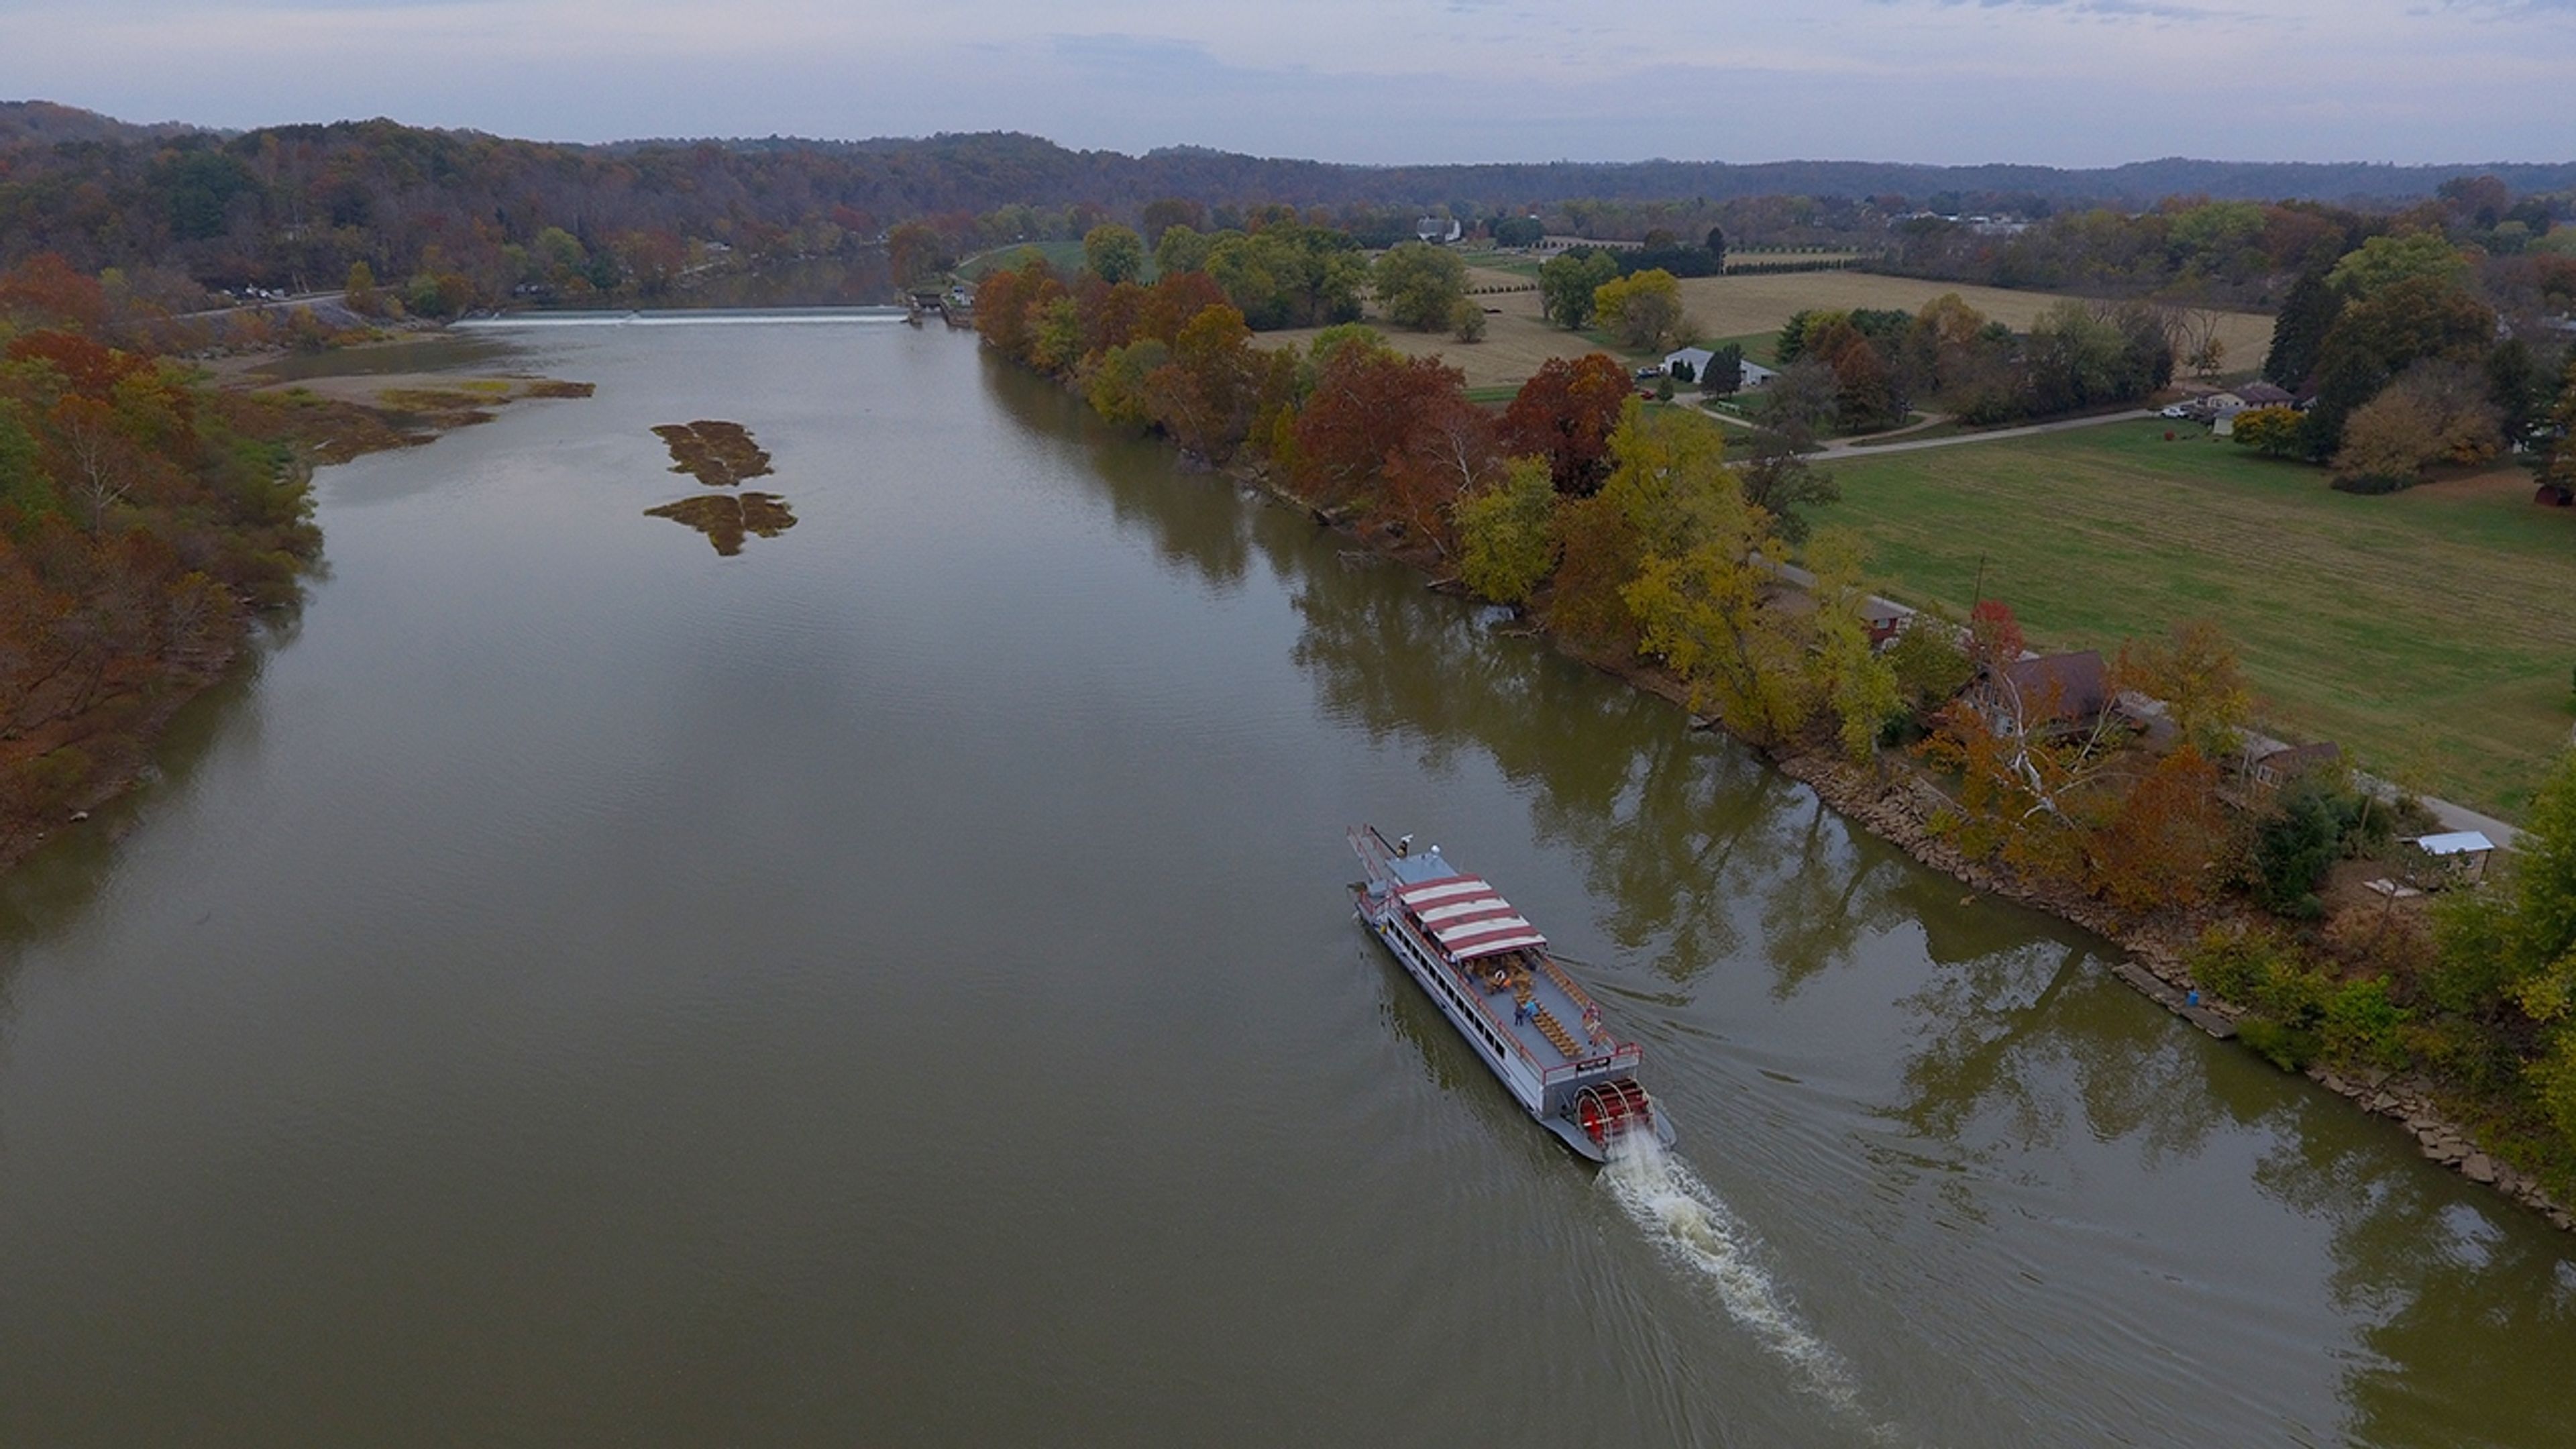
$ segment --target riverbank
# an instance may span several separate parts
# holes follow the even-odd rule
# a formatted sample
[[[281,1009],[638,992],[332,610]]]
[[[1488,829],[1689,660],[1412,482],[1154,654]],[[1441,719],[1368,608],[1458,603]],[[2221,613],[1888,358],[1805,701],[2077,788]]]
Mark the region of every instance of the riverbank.
[[[1746,740],[1770,765],[1812,789],[1834,811],[1917,861],[1978,891],[2047,914],[2104,938],[2129,956],[2112,973],[2125,984],[2212,1037],[2233,1041],[2246,1008],[2222,999],[2197,980],[2185,961],[2195,941],[2208,927],[2251,919],[2239,905],[2144,920],[2071,888],[2031,881],[2000,863],[1972,858],[1935,824],[1937,814],[1956,803],[1911,765],[1880,756],[1864,767],[1835,752],[1801,744],[1771,749]],[[2380,1070],[2350,1074],[2316,1062],[2302,1071],[2310,1081],[2405,1130],[2425,1157],[2528,1208],[2561,1231],[2576,1231],[2576,1213],[2535,1176],[2481,1147],[2470,1117],[2429,1078]],[[1460,592],[1451,562],[1437,551],[1300,498],[1257,461],[1227,469],[1234,478],[1428,577],[1432,588]],[[1544,637],[1561,653],[1689,712],[1690,688],[1669,670],[1645,656],[1615,658],[1582,648],[1523,611],[1531,632]]]
[[[261,368],[309,355],[276,348],[241,352],[198,367],[198,413],[270,459],[252,511],[233,524],[211,523],[207,547],[263,553],[273,561],[258,583],[194,573],[174,579],[136,578],[96,600],[65,591],[48,605],[62,612],[31,619],[30,677],[10,681],[11,729],[0,744],[0,873],[133,788],[148,774],[155,748],[178,711],[239,666],[262,625],[301,606],[300,578],[320,558],[322,539],[309,520],[313,469],[384,450],[425,445],[449,431],[489,421],[509,404],[534,399],[588,397],[592,385],[521,374],[465,378],[422,371],[281,378],[262,375]],[[117,610],[143,617],[123,647],[74,634],[52,639],[43,622],[75,624]],[[355,355],[418,343],[397,339],[342,350]],[[91,522],[93,536],[117,516],[102,508]],[[87,633],[110,638],[116,627],[97,622]]]

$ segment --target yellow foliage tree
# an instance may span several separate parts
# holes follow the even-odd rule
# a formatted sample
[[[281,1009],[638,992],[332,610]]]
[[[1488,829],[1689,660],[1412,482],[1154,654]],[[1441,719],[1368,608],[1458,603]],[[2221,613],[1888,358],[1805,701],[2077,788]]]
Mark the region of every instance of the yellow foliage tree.
[[[1603,282],[1594,291],[1594,315],[1602,327],[1628,346],[1639,348],[1661,348],[1683,330],[1683,310],[1677,278],[1659,267]]]

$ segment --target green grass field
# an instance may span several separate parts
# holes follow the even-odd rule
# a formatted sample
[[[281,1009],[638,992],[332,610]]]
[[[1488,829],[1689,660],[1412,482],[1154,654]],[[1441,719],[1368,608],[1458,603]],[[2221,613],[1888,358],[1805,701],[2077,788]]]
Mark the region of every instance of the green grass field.
[[[2534,507],[2527,475],[2515,468],[2376,498],[2333,493],[2315,468],[2260,459],[2190,428],[2168,443],[2162,423],[2122,423],[2063,434],[1835,461],[1844,499],[1819,520],[1856,529],[1872,543],[1872,568],[1898,598],[1965,611],[1977,588],[2012,605],[2035,644],[2109,647],[2198,615],[2216,619],[2240,647],[2266,723],[2299,737],[2332,739],[2379,773],[2422,773],[2435,793],[2512,818],[2519,814],[2550,757],[2569,740],[2576,624],[2576,512]]]
[[[1080,270],[1085,263],[1083,244],[1078,240],[1050,240],[1015,244],[994,248],[961,261],[955,269],[958,275],[971,281],[978,280],[987,272],[997,267],[1015,267],[1024,262],[1028,253],[1035,252],[1061,271],[1069,273]],[[1152,269],[1149,257],[1147,268],[1149,275]]]

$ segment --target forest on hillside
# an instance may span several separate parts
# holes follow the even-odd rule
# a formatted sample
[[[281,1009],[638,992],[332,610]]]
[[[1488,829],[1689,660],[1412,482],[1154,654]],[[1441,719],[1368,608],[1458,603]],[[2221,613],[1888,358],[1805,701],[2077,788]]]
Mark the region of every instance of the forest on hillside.
[[[1216,227],[1249,225],[1262,209],[1284,207],[1378,247],[1404,237],[1421,211],[1443,211],[1469,224],[1528,214],[1587,236],[1636,241],[1667,225],[1690,237],[1720,225],[1738,246],[1889,243],[1892,226],[1910,213],[2001,213],[2043,219],[2098,206],[2133,212],[2174,194],[2203,198],[2423,198],[2465,174],[2482,174],[2522,197],[2576,191],[2576,163],[2476,168],[2268,165],[2174,160],[2090,171],[2018,166],[1941,167],[1839,162],[1348,166],[1178,147],[1131,157],[1002,132],[849,143],[789,139],[550,144],[372,120],[223,133],[175,124],[139,126],[44,102],[0,103],[0,266],[50,251],[139,301],[175,311],[206,304],[205,288],[334,289],[358,261],[389,282],[420,283],[415,312],[510,302],[660,299],[710,275],[819,259],[913,271],[921,264],[1012,241],[1077,238],[1105,219],[1135,219],[1158,200],[1196,204]],[[894,228],[919,223],[909,255]]]

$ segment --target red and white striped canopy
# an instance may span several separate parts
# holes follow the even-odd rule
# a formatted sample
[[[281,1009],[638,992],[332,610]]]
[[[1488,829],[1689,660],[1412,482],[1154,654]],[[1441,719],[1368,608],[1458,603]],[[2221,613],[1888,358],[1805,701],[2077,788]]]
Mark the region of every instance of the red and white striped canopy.
[[[1528,946],[1544,945],[1546,939],[1482,878],[1461,875],[1416,884],[1399,890],[1398,896],[1453,959],[1462,961]]]

